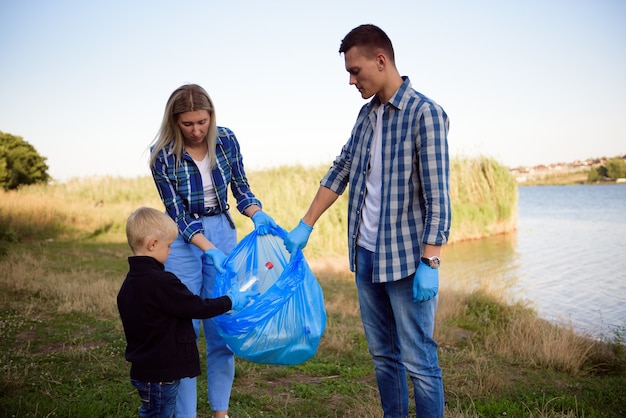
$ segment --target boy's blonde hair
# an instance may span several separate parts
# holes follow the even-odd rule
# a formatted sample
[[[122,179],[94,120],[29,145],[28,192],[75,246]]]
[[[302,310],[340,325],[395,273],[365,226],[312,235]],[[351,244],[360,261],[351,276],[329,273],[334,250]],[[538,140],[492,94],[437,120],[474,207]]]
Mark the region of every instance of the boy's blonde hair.
[[[133,212],[129,217],[126,224],[126,233],[128,244],[134,252],[142,246],[149,237],[155,236],[160,238],[165,237],[176,237],[178,233],[178,228],[175,222],[165,213],[149,207],[140,207]]]

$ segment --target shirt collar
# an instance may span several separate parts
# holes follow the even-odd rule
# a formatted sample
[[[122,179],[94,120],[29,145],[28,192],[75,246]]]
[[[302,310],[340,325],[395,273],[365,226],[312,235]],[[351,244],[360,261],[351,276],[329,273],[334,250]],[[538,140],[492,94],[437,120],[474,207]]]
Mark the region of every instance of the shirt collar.
[[[403,82],[396,92],[392,96],[388,102],[388,104],[400,110],[403,109],[404,105],[406,101],[404,97],[406,92],[411,91],[411,84],[410,80],[408,76],[402,76]],[[369,111],[374,112],[381,103],[379,98],[376,96],[369,102]]]

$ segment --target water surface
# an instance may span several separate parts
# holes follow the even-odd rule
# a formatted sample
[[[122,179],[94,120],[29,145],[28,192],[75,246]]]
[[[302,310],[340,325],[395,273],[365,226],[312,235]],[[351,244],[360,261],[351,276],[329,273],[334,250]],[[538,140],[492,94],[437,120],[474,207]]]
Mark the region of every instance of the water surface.
[[[471,242],[454,244],[444,248],[441,274],[442,288],[469,288],[485,286],[505,291],[509,299],[528,301],[541,317],[560,323],[571,325],[579,331],[596,336],[610,336],[614,328],[626,325],[626,185],[579,185],[563,186],[519,187],[518,230],[514,233]]]

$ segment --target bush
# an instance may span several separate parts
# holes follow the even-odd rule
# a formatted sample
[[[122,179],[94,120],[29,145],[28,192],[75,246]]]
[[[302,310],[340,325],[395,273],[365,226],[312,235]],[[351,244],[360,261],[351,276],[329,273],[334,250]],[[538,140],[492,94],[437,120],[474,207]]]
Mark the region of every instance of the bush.
[[[605,167],[606,165],[607,176],[612,179],[622,178],[626,177],[626,162],[621,158],[612,158],[607,161]]]
[[[604,179],[609,179],[614,180],[626,177],[626,162],[623,158],[619,157],[615,157],[607,160],[606,163],[597,167],[593,167],[590,171],[588,175],[588,182],[595,182],[600,181]]]
[[[48,167],[45,162],[46,158],[40,156],[34,147],[20,137],[6,133],[0,132],[0,186],[5,190],[12,190],[17,188],[22,185],[46,183],[51,179],[47,173]]]

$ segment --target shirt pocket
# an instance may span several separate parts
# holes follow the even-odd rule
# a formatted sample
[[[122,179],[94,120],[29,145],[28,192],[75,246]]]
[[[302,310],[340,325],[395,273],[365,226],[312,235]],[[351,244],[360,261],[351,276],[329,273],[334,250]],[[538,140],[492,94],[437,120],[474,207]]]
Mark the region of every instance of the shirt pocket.
[[[176,351],[177,349],[176,357],[180,359],[186,359],[191,358],[198,357],[197,341],[195,333],[191,324],[187,326],[181,324],[178,328],[176,338]]]

